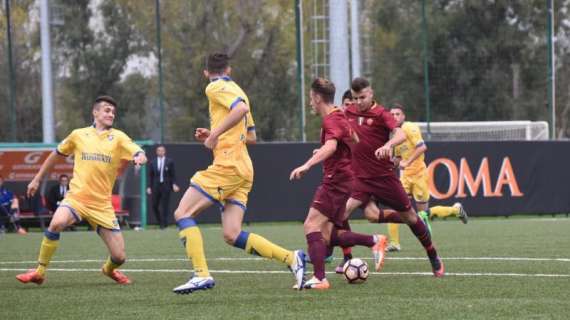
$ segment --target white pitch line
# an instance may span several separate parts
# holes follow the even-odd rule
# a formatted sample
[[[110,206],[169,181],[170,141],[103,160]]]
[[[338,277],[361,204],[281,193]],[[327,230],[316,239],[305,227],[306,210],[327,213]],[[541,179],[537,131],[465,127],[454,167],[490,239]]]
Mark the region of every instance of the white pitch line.
[[[539,274],[511,273],[446,273],[445,276],[468,277],[528,277],[561,278],[570,278],[570,274]],[[258,275],[271,274],[290,274],[290,271],[270,270],[208,270],[212,273],[225,274],[254,274]],[[193,271],[190,269],[120,269],[123,271],[129,273],[189,273]],[[389,276],[433,276],[432,272],[371,272],[372,275]],[[100,269],[93,269],[71,268],[67,269],[57,268],[50,268],[49,272],[100,272]],[[26,271],[29,269],[21,268],[0,268],[0,272]],[[333,274],[336,272],[327,272],[327,274]]]
[[[541,262],[570,262],[570,258],[542,258],[520,257],[442,257],[443,260],[481,261],[518,261]],[[129,258],[127,262],[166,262],[189,261],[186,258]],[[259,261],[266,260],[268,259],[257,257],[216,257],[207,259],[209,261]],[[101,262],[105,259],[79,259],[75,260],[54,260],[50,263],[96,263]],[[37,263],[36,259],[26,261],[0,261],[0,265],[25,264],[30,264]],[[386,257],[387,260],[417,260],[422,261],[428,259],[425,257]],[[372,258],[360,258],[364,260],[372,260]],[[342,258],[334,258],[334,260],[342,260]]]

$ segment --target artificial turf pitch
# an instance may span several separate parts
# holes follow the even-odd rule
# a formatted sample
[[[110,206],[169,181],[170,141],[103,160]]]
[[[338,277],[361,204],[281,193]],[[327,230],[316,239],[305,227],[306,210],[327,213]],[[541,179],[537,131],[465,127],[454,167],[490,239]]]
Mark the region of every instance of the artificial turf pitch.
[[[402,252],[389,254],[381,274],[371,274],[366,284],[348,285],[339,274],[327,274],[332,289],[325,291],[292,291],[293,277],[282,264],[252,256],[223,243],[220,225],[203,225],[202,229],[209,266],[216,281],[215,289],[184,295],[172,294],[172,288],[187,281],[191,272],[175,228],[164,230],[124,231],[129,261],[121,268],[134,282],[130,286],[118,286],[98,271],[106,256],[106,248],[94,232],[63,232],[60,245],[43,286],[20,284],[14,276],[34,266],[42,235],[39,231],[27,235],[5,234],[0,237],[0,318],[5,319],[323,319],[568,319],[570,312],[570,219],[562,215],[555,218],[537,216],[520,218],[475,218],[465,225],[453,219],[433,222],[433,238],[445,263],[447,274],[442,280],[434,278],[424,252],[407,227],[401,227]],[[255,232],[289,249],[306,248],[301,223],[274,223],[245,225],[244,230]],[[357,221],[352,224],[355,231],[371,233],[386,232],[386,226]],[[368,259],[372,256],[368,248],[355,248],[354,256]],[[334,263],[327,265],[327,271],[333,271],[341,256],[340,250],[336,250]]]

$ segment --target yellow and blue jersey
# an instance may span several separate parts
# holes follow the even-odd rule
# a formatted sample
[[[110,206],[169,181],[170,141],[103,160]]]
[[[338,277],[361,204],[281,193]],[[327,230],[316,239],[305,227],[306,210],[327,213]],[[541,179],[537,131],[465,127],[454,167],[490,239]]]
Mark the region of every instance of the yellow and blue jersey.
[[[253,181],[253,166],[246,147],[246,137],[248,129],[253,130],[255,126],[250,112],[241,122],[228,130],[219,137],[218,142],[213,151],[214,157],[213,165],[219,173],[236,174],[246,180]],[[250,104],[248,98],[242,89],[229,77],[214,79],[205,89],[209,102],[210,124],[211,130],[219,126],[228,115],[233,108],[241,102],[244,102],[249,108]]]
[[[410,122],[404,122],[401,127],[404,132],[406,136],[406,140],[401,144],[395,147],[395,155],[402,158],[402,160],[406,160],[410,158],[416,148],[421,146],[425,143],[422,137],[421,131],[418,125],[414,123]],[[425,155],[421,154],[417,159],[412,162],[409,166],[404,169],[404,175],[415,175],[420,173],[426,169],[425,159]]]
[[[70,189],[66,197],[72,198],[88,205],[96,205],[106,206],[111,200],[113,186],[117,177],[122,161],[130,161],[136,153],[144,151],[123,132],[114,128],[99,132],[92,126],[84,128],[76,129],[58,145],[57,152],[62,155],[74,157],[73,177],[70,182]]]

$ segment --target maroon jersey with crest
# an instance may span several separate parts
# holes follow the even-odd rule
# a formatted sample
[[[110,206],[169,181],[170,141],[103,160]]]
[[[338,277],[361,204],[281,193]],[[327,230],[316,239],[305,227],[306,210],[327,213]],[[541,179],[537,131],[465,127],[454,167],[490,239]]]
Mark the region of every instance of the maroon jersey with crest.
[[[378,159],[374,154],[376,150],[384,145],[389,140],[391,131],[397,127],[397,122],[387,109],[382,106],[375,103],[371,108],[363,112],[359,111],[354,104],[349,106],[345,111],[345,115],[352,130],[358,136],[358,142],[351,145],[352,159],[352,170],[356,178],[371,178],[389,175],[393,175],[393,163],[388,159]]]
[[[350,127],[343,113],[340,109],[336,108],[330,113],[324,117],[321,132],[321,144],[324,145],[327,140],[333,139],[337,140],[337,148],[333,155],[324,161],[323,166],[323,183],[327,183],[331,182],[341,184],[345,184],[350,182],[352,178],[351,161],[351,152],[349,144],[351,144],[352,140],[350,132]]]

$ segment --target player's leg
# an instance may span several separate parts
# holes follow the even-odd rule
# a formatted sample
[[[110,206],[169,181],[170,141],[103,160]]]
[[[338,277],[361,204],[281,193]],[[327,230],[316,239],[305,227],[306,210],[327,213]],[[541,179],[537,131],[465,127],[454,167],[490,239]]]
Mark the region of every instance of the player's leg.
[[[120,284],[130,284],[131,282],[127,276],[117,270],[126,260],[126,256],[124,240],[123,236],[120,230],[114,230],[98,227],[97,232],[107,247],[109,252],[109,256],[102,267],[102,273]]]
[[[265,238],[257,234],[244,231],[241,229],[244,214],[246,209],[245,205],[234,199],[227,201],[223,211],[222,220],[223,235],[225,242],[237,248],[243,249],[247,253],[260,256],[287,264],[295,276],[298,288],[302,290],[304,283],[305,255],[302,250],[291,251],[286,249],[271,242]]]
[[[465,225],[468,221],[468,216],[466,211],[461,203],[457,202],[451,206],[435,206],[430,208],[426,210],[431,217],[445,218],[451,216],[458,217]]]
[[[170,209],[170,201],[171,189],[170,185],[166,184],[163,184],[162,197],[162,206],[161,211],[162,219],[162,223],[160,226],[162,229],[167,228],[169,223]]]
[[[41,244],[38,259],[38,265],[35,270],[31,270],[26,273],[20,274],[16,276],[19,281],[25,283],[33,282],[37,284],[42,284],[45,278],[46,269],[59,245],[60,233],[67,227],[80,220],[79,215],[70,207],[62,205],[58,207],[52,218],[50,224],[44,233],[44,237]]]
[[[371,248],[375,265],[376,271],[380,271],[383,265],[385,256],[384,252],[387,245],[387,237],[379,234],[373,235],[358,233],[350,230],[346,230],[338,227],[331,223],[330,232],[325,233],[330,237],[329,240],[331,246],[351,247],[356,246],[363,246]]]
[[[308,254],[313,265],[313,275],[315,279],[314,281],[309,280],[309,288],[322,289],[327,289],[331,286],[326,279],[325,274],[325,260],[328,250],[328,246],[324,239],[322,230],[329,221],[329,218],[322,214],[318,209],[311,207],[304,223],[304,229],[306,240],[307,240]]]
[[[431,263],[433,272],[436,277],[441,277],[444,273],[444,267],[431,240],[431,235],[425,223],[420,219],[411,205],[411,203],[400,182],[395,176],[386,176],[375,186],[377,190],[376,198],[383,203],[397,211],[402,221],[408,225],[412,232],[425,249]]]

